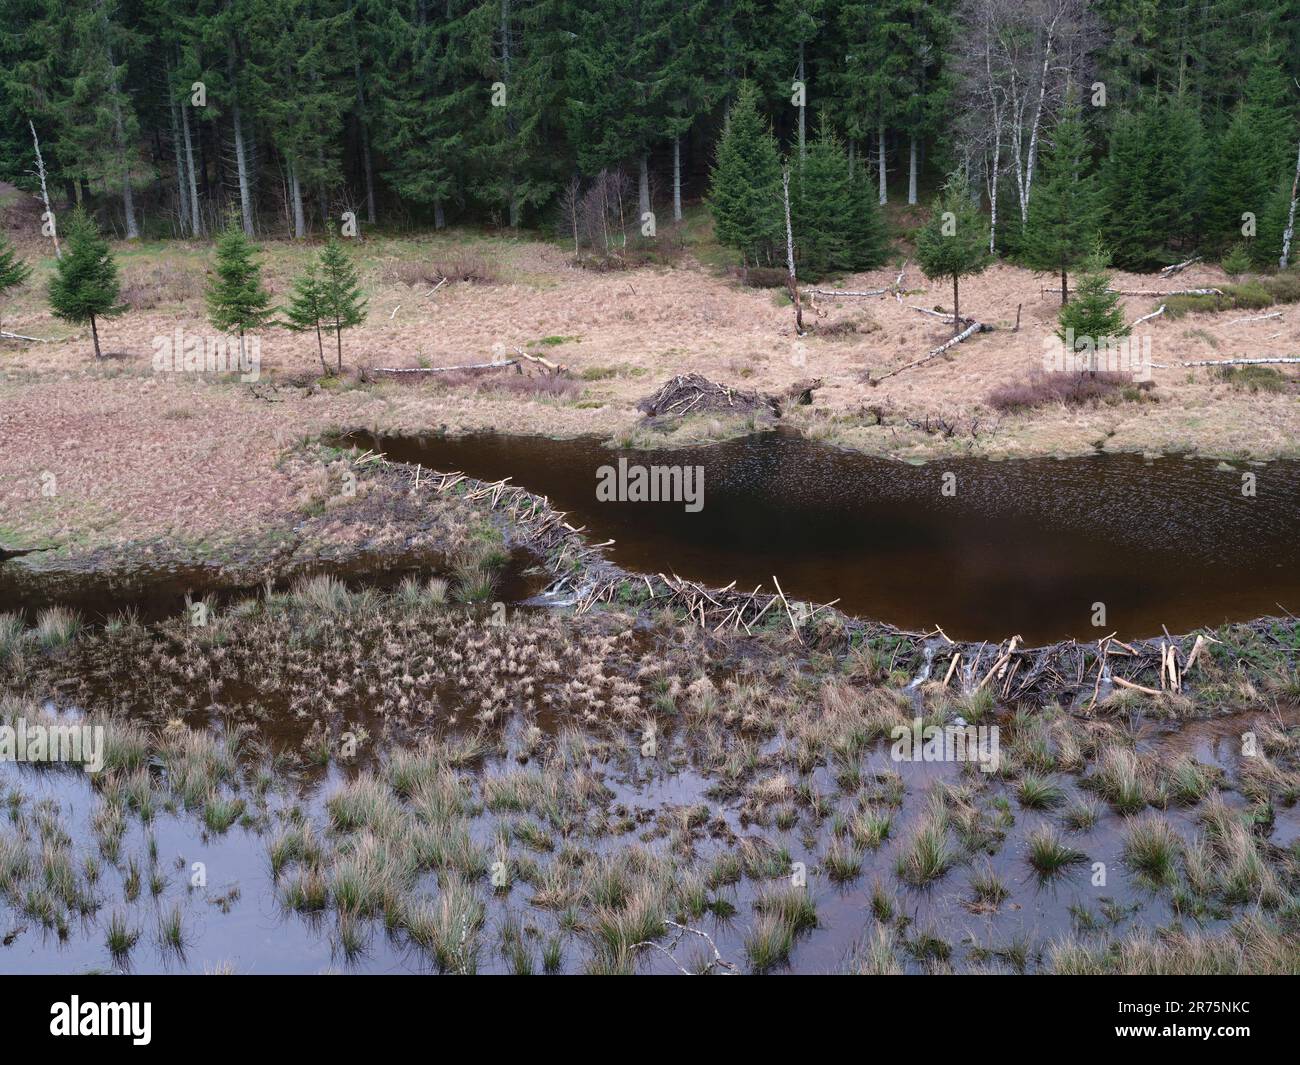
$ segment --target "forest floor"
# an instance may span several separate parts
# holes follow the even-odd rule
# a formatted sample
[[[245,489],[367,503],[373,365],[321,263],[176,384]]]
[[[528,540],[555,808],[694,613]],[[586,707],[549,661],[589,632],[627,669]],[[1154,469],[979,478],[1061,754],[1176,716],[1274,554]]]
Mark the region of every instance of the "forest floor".
[[[2,328],[48,342],[0,341],[0,543],[89,549],[159,536],[198,543],[264,527],[310,497],[321,470],[293,459],[300,444],[332,429],[601,435],[624,444],[665,446],[744,432],[750,422],[713,417],[689,420],[669,435],[643,430],[636,403],[674,375],[693,371],[735,387],[777,393],[807,377],[823,380],[812,405],[788,411],[786,423],[843,446],[909,461],[959,454],[1004,458],[1128,451],[1260,460],[1299,455],[1295,373],[1284,366],[1279,390],[1257,390],[1223,380],[1214,368],[1154,369],[1151,388],[1119,390],[1101,402],[999,414],[988,402],[992,391],[1034,379],[1054,331],[1059,303],[1055,279],[1003,264],[962,283],[961,311],[995,328],[875,386],[868,379],[905,366],[945,340],[951,327],[915,307],[950,309],[951,287],[929,282],[901,252],[890,266],[824,284],[849,290],[891,287],[903,269],[900,293],[864,299],[823,299],[805,316],[813,331],[799,338],[784,290],[748,287],[727,270],[701,219],[690,219],[651,266],[604,272],[576,267],[568,250],[544,239],[467,233],[369,238],[358,247],[369,318],[344,336],[344,376],[323,379],[314,336],[272,328],[260,340],[260,379],[254,388],[234,374],[156,371],[153,359],[160,338],[210,335],[202,294],[214,253],[207,242],[157,241],[115,245],[129,313],[100,325],[105,358],[94,360],[89,332],[51,317],[45,293],[53,265],[30,200],[9,200],[6,226],[36,270],[3,308]],[[1262,312],[1236,311],[1157,318],[1140,326],[1155,362],[1296,354],[1300,318],[1285,306],[1281,317],[1241,322]],[[474,377],[363,380],[358,367],[442,367],[513,357],[518,347],[566,366],[565,380],[498,372]],[[317,247],[267,239],[262,245],[266,281],[277,303],[287,300],[293,277]],[[1116,289],[1178,289],[1223,285],[1228,279],[1218,267],[1198,264],[1170,280],[1116,273]],[[1125,298],[1130,322],[1159,306],[1156,297]],[[443,271],[479,276],[434,288]]]

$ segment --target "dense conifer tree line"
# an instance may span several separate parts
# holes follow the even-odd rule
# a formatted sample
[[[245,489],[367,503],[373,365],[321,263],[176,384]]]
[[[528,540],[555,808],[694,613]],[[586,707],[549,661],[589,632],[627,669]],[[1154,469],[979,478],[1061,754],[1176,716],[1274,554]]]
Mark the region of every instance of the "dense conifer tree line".
[[[5,0],[0,36],[0,178],[34,188],[34,128],[57,206],[82,205],[116,236],[216,236],[233,210],[245,235],[319,235],[350,211],[361,225],[560,226],[566,197],[571,217],[584,192],[614,175],[627,186],[630,230],[652,209],[661,225],[680,218],[682,199],[711,202],[721,238],[751,262],[770,261],[780,243],[779,167],[789,160],[800,260],[816,272],[873,265],[884,253],[879,203],[927,201],[958,172],[983,218],[991,249],[1062,276],[1079,263],[1099,235],[1119,268],[1151,269],[1199,250],[1221,255],[1240,245],[1259,266],[1276,265],[1289,213],[1300,133],[1300,0],[488,0]]]

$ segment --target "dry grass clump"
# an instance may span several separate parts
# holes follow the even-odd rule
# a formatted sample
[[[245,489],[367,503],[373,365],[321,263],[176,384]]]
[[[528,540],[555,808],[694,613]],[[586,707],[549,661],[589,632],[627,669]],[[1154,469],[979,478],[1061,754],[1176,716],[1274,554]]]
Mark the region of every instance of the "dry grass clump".
[[[1156,936],[1144,928],[1122,938],[1095,943],[1067,940],[1054,944],[1049,953],[1049,970],[1054,973],[1068,975],[1293,975],[1300,970],[1300,940],[1293,930],[1285,930],[1253,911],[1239,920],[1228,933],[1212,934],[1195,931],[1177,930]]]

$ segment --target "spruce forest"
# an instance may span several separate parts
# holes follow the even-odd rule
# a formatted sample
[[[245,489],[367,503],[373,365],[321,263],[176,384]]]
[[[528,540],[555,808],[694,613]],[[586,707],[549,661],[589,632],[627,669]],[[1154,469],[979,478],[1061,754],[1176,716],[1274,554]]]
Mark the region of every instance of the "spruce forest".
[[[867,200],[913,203],[959,170],[990,225],[990,251],[1037,265],[1053,258],[1054,217],[1075,216],[1076,181],[1088,182],[1091,210],[1117,267],[1141,271],[1241,244],[1256,266],[1277,265],[1296,174],[1300,17],[1293,0],[885,0],[873,4],[844,0],[633,0],[606,4],[540,0],[203,0],[178,4],[162,0],[7,0],[0,42],[0,179],[30,187],[33,130],[39,138],[49,184],[69,202],[94,204],[104,225],[119,236],[195,236],[214,233],[235,210],[246,233],[306,236],[348,210],[365,224],[397,228],[474,223],[571,230],[583,196],[611,181],[631,183],[627,211],[680,221],[683,203],[713,195],[728,241],[759,263],[782,259],[778,157],[796,159],[799,253],[815,269],[875,265],[882,251]],[[763,201],[747,220],[729,221],[747,193]],[[738,103],[743,113],[729,145],[728,116]]]

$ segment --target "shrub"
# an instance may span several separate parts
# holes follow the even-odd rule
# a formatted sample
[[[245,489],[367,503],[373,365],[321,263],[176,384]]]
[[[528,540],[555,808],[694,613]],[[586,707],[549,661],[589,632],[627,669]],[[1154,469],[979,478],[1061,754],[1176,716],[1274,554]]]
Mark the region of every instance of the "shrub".
[[[987,395],[986,403],[995,410],[1004,413],[1017,413],[1056,403],[1075,406],[1080,406],[1096,401],[1115,400],[1124,396],[1124,390],[1135,385],[1131,374],[1107,371],[1099,371],[1094,374],[1066,372],[1047,373],[1040,370],[1033,373],[1025,380],[998,386]],[[1138,388],[1149,387],[1149,382],[1136,383]]]

